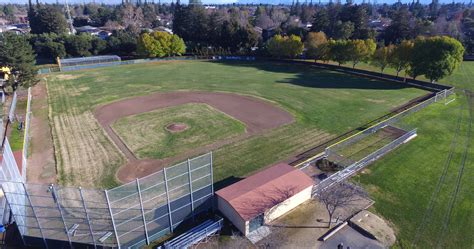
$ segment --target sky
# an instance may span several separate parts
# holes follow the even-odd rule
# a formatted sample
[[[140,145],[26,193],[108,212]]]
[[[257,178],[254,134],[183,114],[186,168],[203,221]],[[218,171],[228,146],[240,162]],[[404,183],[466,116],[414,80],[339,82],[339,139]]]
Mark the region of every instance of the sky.
[[[271,4],[287,3],[285,4],[291,3],[292,0],[201,0],[205,4],[222,4],[238,2],[240,1],[246,3],[273,3]],[[0,3],[24,3],[26,4],[29,0],[0,0]],[[95,0],[96,3],[106,3],[113,4],[120,3],[122,0]],[[69,3],[84,3],[92,2],[92,0],[68,0]],[[378,4],[386,2],[390,4],[395,2],[398,0],[377,0]],[[56,0],[40,0],[40,2],[52,3],[56,3]],[[452,0],[440,0],[441,3],[451,3]],[[456,2],[462,2],[469,3],[470,0],[454,0]],[[421,0],[422,3],[430,3],[432,0]],[[412,0],[402,0],[402,3],[408,3],[412,2]],[[161,0],[162,3],[171,2],[171,0]],[[61,3],[64,3],[65,0],[57,0]],[[328,0],[323,0],[320,2],[328,2]],[[357,0],[354,2],[362,2],[362,0]],[[313,0],[313,2],[319,2],[319,0]],[[300,2],[304,2],[306,0],[300,0]],[[153,1],[158,2],[158,0]],[[150,1],[154,0],[147,0]],[[35,0],[32,1],[35,2]]]

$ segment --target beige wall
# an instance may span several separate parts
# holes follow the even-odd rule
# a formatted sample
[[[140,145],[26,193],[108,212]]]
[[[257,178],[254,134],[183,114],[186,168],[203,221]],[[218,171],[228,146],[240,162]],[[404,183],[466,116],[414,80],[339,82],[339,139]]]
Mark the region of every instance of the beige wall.
[[[221,197],[217,196],[218,204],[218,208],[221,213],[229,220],[230,220],[235,227],[245,235],[247,235],[248,231],[248,222],[245,222],[238,214],[235,210],[228,202],[221,198]]]
[[[265,213],[265,223],[268,223],[283,215],[296,207],[311,198],[312,188],[312,186],[311,186],[298,193],[290,198],[275,206],[269,210]]]
[[[283,215],[296,207],[302,203],[310,199],[312,191],[312,186],[311,186],[298,193],[292,197],[275,206],[269,210],[265,214],[265,223],[269,223],[275,219]],[[249,221],[244,221],[227,201],[218,196],[218,209],[225,217],[231,221],[234,226],[246,236],[249,232]]]

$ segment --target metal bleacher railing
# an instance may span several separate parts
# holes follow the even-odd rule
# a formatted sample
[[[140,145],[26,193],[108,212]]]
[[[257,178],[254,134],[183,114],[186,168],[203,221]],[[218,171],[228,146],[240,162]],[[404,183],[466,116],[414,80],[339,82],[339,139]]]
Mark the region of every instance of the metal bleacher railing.
[[[223,220],[222,218],[217,221],[207,220],[199,225],[189,230],[177,237],[172,240],[165,243],[164,246],[167,249],[188,248],[201,242],[206,241],[209,237],[219,233],[223,225]]]
[[[406,133],[400,137],[394,140],[390,143],[368,155],[367,156],[332,175],[322,181],[313,188],[313,195],[317,195],[323,191],[340,182],[348,178],[356,173],[372,162],[376,160],[404,143],[416,135],[416,128]]]
[[[387,126],[395,123],[399,121],[403,118],[411,114],[419,111],[436,102],[444,101],[444,105],[451,103],[454,99],[454,88],[445,89],[438,92],[432,97],[406,110],[378,123],[337,143],[331,145],[325,149],[324,157],[333,156],[337,156],[337,150],[342,147],[349,146],[354,143],[363,139],[369,135]],[[359,160],[355,162],[351,162],[348,166],[327,178],[322,181],[313,188],[313,196],[348,178],[356,173],[372,162],[396,148],[412,137],[416,135],[416,129],[414,129],[409,131],[400,137],[394,140],[390,143]]]

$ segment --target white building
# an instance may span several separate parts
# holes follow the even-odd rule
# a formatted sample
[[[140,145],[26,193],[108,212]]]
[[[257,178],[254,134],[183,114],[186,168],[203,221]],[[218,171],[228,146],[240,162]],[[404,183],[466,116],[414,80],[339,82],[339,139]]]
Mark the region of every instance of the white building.
[[[257,173],[216,192],[218,208],[221,213],[228,219],[246,236],[263,225],[268,223],[281,216],[311,198],[312,188],[314,183],[311,178],[301,171],[287,164],[281,163]]]

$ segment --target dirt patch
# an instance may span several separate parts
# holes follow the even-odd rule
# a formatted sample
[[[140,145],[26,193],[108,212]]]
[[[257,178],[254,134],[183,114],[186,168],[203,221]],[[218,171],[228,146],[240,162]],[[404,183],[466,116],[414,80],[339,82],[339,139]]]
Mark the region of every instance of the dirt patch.
[[[384,103],[387,101],[383,99],[376,100],[378,99],[376,99],[366,98],[366,100],[370,102],[380,104],[380,103]]]
[[[48,105],[46,85],[41,81],[39,84],[32,88],[32,115],[30,129],[31,140],[30,141],[31,155],[28,159],[27,178],[29,182],[47,184],[56,182],[56,165],[54,155],[54,150],[50,126],[49,127],[48,112]]]
[[[374,214],[366,210],[363,210],[352,218],[350,220],[353,225],[365,231],[375,238],[383,244],[388,248],[394,244],[396,240],[395,233],[391,227],[381,218]]]
[[[82,76],[77,75],[63,74],[59,74],[54,76],[59,80],[72,80],[80,78]]]
[[[189,126],[183,123],[174,123],[166,126],[166,130],[167,130],[173,133],[176,133],[184,131],[189,128]]]
[[[158,93],[119,101],[99,107],[96,109],[94,114],[97,120],[117,146],[125,155],[128,159],[128,163],[120,168],[117,174],[117,178],[124,183],[133,180],[138,177],[142,177],[162,169],[166,165],[177,160],[210,150],[217,148],[223,143],[216,143],[211,146],[205,146],[176,157],[159,160],[145,159],[147,160],[138,160],[132,152],[113,130],[110,125],[122,117],[151,111],[156,109],[191,103],[205,103],[240,121],[246,125],[247,131],[242,137],[246,137],[293,122],[294,120],[291,114],[280,108],[266,101],[252,97],[228,93],[194,92],[174,92],[170,93]]]

